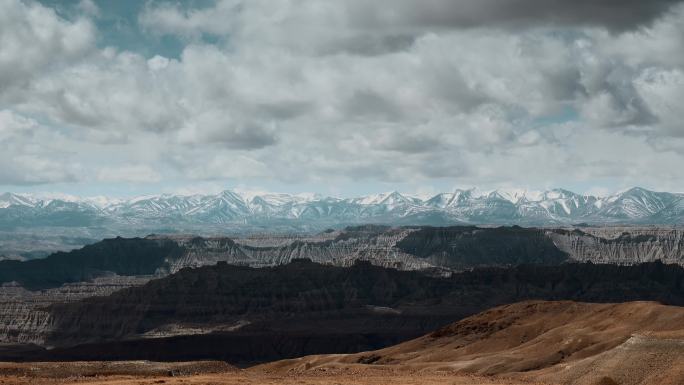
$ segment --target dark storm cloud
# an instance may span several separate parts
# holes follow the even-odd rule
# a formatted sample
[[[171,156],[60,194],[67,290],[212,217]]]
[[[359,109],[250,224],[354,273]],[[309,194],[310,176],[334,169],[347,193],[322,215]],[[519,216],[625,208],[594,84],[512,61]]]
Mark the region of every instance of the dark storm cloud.
[[[674,5],[683,2],[679,0],[475,0],[426,0],[422,1],[400,0],[377,2],[360,2],[350,9],[354,16],[368,26],[376,25],[385,26],[411,26],[419,28],[431,27],[454,28],[492,27],[517,28],[543,25],[564,26],[599,26],[615,31],[630,30],[642,25],[648,24],[666,12]]]

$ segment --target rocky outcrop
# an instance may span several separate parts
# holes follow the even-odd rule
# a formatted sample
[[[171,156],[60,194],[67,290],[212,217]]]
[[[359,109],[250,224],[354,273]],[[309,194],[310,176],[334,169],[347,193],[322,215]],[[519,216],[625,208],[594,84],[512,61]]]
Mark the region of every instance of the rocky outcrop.
[[[488,228],[468,227],[431,227],[421,228],[406,235],[396,244],[396,248],[407,254],[430,261],[430,265],[460,270],[481,266],[504,266],[524,264],[537,264],[552,265],[561,263],[567,260],[568,255],[562,251],[546,236],[542,230],[515,226],[511,227]]]
[[[45,343],[46,338],[53,328],[53,319],[48,309],[50,305],[73,302],[94,296],[106,296],[124,288],[140,285],[149,281],[151,277],[131,277],[109,276],[96,279],[91,282],[70,283],[57,288],[37,291],[29,291],[15,283],[11,284],[6,284],[0,287],[0,342],[7,343],[36,344],[40,345]]]
[[[168,260],[171,271],[177,271],[184,267],[196,267],[223,261],[233,264],[257,267],[287,264],[293,259],[306,258],[318,263],[340,266],[351,266],[358,260],[366,260],[377,266],[409,270],[449,269],[460,270],[481,266],[509,266],[525,263],[559,264],[568,259],[568,255],[554,245],[553,241],[541,230],[521,227],[481,228],[469,226],[445,227],[397,227],[366,225],[346,228],[342,231],[326,232],[317,237],[292,237],[284,239],[275,235],[272,240],[263,237],[257,242],[252,238],[227,242],[225,238],[190,238],[178,237],[172,238],[186,250],[178,259]]]
[[[553,230],[547,231],[547,235],[559,249],[567,253],[573,261],[590,261],[594,263],[625,264],[635,264],[659,260],[663,262],[684,265],[684,230],[675,228],[586,228],[588,229],[560,230]]]
[[[255,267],[285,264],[296,258],[308,258],[315,262],[337,266],[350,266],[357,260],[366,260],[377,266],[398,268],[404,270],[427,270],[434,269],[458,271],[487,266],[514,266],[520,264],[535,264],[554,265],[570,261],[618,264],[635,264],[660,260],[666,263],[684,264],[684,230],[676,228],[643,228],[627,227],[552,229],[509,227],[484,228],[469,226],[435,227],[414,227],[360,226],[322,234],[318,237],[259,238],[258,242],[253,239],[236,239],[222,247],[196,246],[176,260],[168,260],[173,272],[185,267],[196,267],[221,261]],[[225,238],[208,238],[203,241],[207,244],[222,244]],[[178,237],[179,244],[184,245],[189,241]]]
[[[365,225],[338,231],[332,230],[316,235],[291,236],[265,235],[241,238],[182,236],[150,236],[146,238],[121,238],[109,239],[69,252],[55,253],[44,259],[25,261],[0,261],[0,283],[15,282],[30,290],[53,288],[66,283],[82,282],[113,273],[119,275],[156,275],[160,277],[177,272],[186,267],[194,268],[224,262],[235,265],[258,267],[282,265],[299,258],[306,258],[318,263],[336,266],[351,266],[358,260],[364,260],[378,266],[409,270],[437,271],[441,274],[488,266],[514,266],[520,264],[535,264],[554,265],[570,261],[619,264],[634,264],[659,260],[668,263],[684,264],[684,230],[675,228],[596,228],[544,229],[513,227],[484,228],[469,226],[437,227],[394,227]]]
[[[365,225],[337,231],[333,230],[316,235],[288,236],[264,235],[241,238],[182,236],[150,236],[146,238],[119,238],[109,239],[69,252],[55,253],[44,259],[21,262],[10,260],[0,261],[0,283],[15,282],[30,290],[53,288],[66,283],[82,282],[113,273],[119,275],[151,275],[164,276],[188,267],[194,268],[224,262],[236,265],[258,267],[282,265],[299,258],[306,258],[318,263],[336,266],[351,266],[358,260],[364,260],[378,266],[409,270],[459,271],[486,266],[514,266],[520,264],[538,264],[553,265],[570,261],[619,264],[634,264],[659,260],[668,263],[684,264],[684,230],[675,228],[594,228],[544,229],[513,227],[484,228],[469,226],[437,227],[394,227]]]
[[[377,266],[390,267],[405,270],[418,270],[433,267],[430,263],[397,248],[396,244],[417,229],[411,228],[392,228],[377,226],[352,227],[340,233],[334,238],[323,241],[309,240],[294,240],[288,244],[277,247],[258,248],[252,247],[242,247],[243,251],[256,261],[252,266],[272,266],[289,263],[293,259],[306,258],[318,263],[329,264],[336,266],[351,266],[358,260],[368,261]]]
[[[124,276],[154,275],[163,266],[166,260],[177,258],[185,251],[175,242],[170,240],[158,240],[135,238],[116,238],[106,240],[69,252],[58,252],[51,255],[46,258],[27,261],[0,261],[0,283],[15,282],[27,289],[38,290],[58,287],[66,283],[86,282],[96,278],[113,274]]]
[[[232,240],[228,238],[210,238],[193,237],[189,238],[178,238],[174,240],[182,251],[177,254],[170,254],[164,260],[164,265],[159,267],[157,272],[163,274],[175,273],[182,268],[191,267],[191,268],[215,264],[222,261],[237,265],[253,265],[257,263],[255,259],[244,252],[241,247]],[[164,237],[157,240],[163,241]]]
[[[636,300],[652,300],[675,305],[684,305],[684,268],[659,262],[628,266],[586,263],[478,268],[444,277],[429,276],[418,272],[384,268],[360,261],[348,268],[317,264],[307,260],[294,260],[290,264],[263,268],[223,264],[185,269],[164,278],[151,280],[144,285],[124,288],[144,281],[128,282],[122,277],[113,277],[84,285],[65,285],[57,289],[31,292],[15,286],[5,287],[0,303],[0,337],[4,343],[33,343],[56,348],[35,357],[41,359],[199,359],[216,358],[251,362],[324,352],[349,352],[381,347],[414,337],[493,306],[530,299],[617,302]]]
[[[669,304],[684,305],[684,269],[678,266],[655,263],[627,266],[585,264],[565,264],[556,266],[524,265],[512,268],[486,268],[455,274],[448,278],[431,277],[415,272],[407,272],[373,266],[366,262],[360,262],[349,268],[326,266],[303,260],[298,260],[288,265],[259,269],[222,264],[194,269],[184,269],[171,276],[150,282],[143,286],[125,289],[106,297],[94,297],[71,303],[51,305],[52,328],[49,343],[59,345],[136,338],[169,325],[206,329],[223,334],[235,331],[302,332],[310,329],[363,333],[392,332],[419,333],[437,327],[442,322],[448,322],[493,306],[528,299],[558,300],[562,299],[597,302],[620,302],[634,300],[654,300]],[[242,323],[243,327],[229,328]]]
[[[294,274],[288,264],[302,258],[327,266],[319,268],[345,267],[358,268],[355,264],[360,260],[379,267],[435,273],[434,277],[454,275],[456,281],[426,281],[427,288],[434,284],[439,288],[427,297],[416,294],[421,301],[447,303],[450,295],[457,299],[453,309],[427,321],[425,313],[408,323],[405,310],[399,313],[407,328],[397,330],[398,335],[427,331],[427,325],[437,326],[446,317],[457,317],[490,302],[501,303],[529,296],[546,298],[552,294],[562,298],[575,295],[573,291],[588,281],[588,277],[567,278],[567,272],[577,267],[562,265],[568,262],[591,262],[595,264],[631,265],[659,260],[669,264],[684,265],[684,230],[675,228],[607,228],[541,229],[514,227],[482,228],[467,226],[437,228],[429,227],[394,227],[365,225],[341,230],[332,230],[316,235],[262,235],[232,239],[223,237],[205,238],[190,236],[158,236],[108,239],[75,251],[56,253],[45,259],[28,261],[0,261],[0,343],[45,343],[48,335],[60,343],[71,340],[76,333],[62,331],[64,323],[80,329],[63,318],[55,319],[48,308],[98,295],[105,296],[118,290],[176,273],[173,279],[160,284],[178,283],[175,294],[160,294],[165,300],[157,318],[165,321],[149,324],[148,314],[138,315],[139,306],[135,300],[126,300],[133,308],[127,313],[140,316],[139,322],[121,321],[111,338],[146,334],[157,337],[224,332],[238,325],[237,329],[266,327],[263,319],[254,318],[264,309],[254,305],[265,301],[267,306],[276,306],[269,296],[282,296],[286,292],[274,290],[270,281],[281,282],[283,278],[266,278],[264,271],[280,271],[277,266],[284,266],[283,275]],[[249,297],[245,291],[236,289],[228,298],[198,294],[192,297],[185,281],[178,277],[192,277],[192,270],[223,263],[240,266],[240,274],[262,277],[258,285],[272,291],[263,297]],[[612,266],[583,271],[588,274],[598,274],[596,285],[602,289],[591,294],[592,287],[579,299],[592,300],[622,300],[618,292],[603,284],[604,274],[613,275]],[[487,270],[488,267],[512,267],[521,264],[545,265],[532,274],[518,269],[516,274],[526,274],[527,283],[490,289],[478,286],[482,282],[519,282],[520,276],[509,276],[511,269]],[[328,297],[347,299],[348,292],[339,288],[332,292],[315,292],[320,298],[308,297],[297,300],[303,303],[317,302],[326,309]],[[389,308],[383,315],[390,318],[401,300],[380,303],[368,302],[354,311],[364,315],[373,309]],[[219,308],[232,300],[247,313],[211,313],[204,301],[216,300]],[[227,287],[247,278],[216,274],[204,283],[198,278],[193,281],[199,291],[211,282],[227,281]],[[664,301],[674,301],[664,295],[661,287],[652,290],[636,285],[633,297],[658,295]],[[94,309],[84,321],[101,314],[102,319],[87,321],[106,324],[110,312]],[[200,309],[176,320],[177,313],[170,313],[173,306],[183,309]],[[336,279],[328,277],[323,280],[312,278],[306,284],[325,284]],[[282,285],[299,289],[304,276]],[[97,331],[87,338],[77,338],[73,341],[81,342],[104,335]],[[443,283],[465,285],[441,291]],[[154,289],[166,293],[170,287],[153,285]],[[530,285],[535,279],[552,289]],[[193,303],[181,304],[176,298],[192,299]],[[381,290],[388,290],[402,285],[395,282]],[[504,291],[512,291],[515,295],[502,298]],[[568,287],[567,291],[558,295],[558,287]],[[247,267],[269,267],[273,269],[255,270]],[[292,318],[292,325],[299,321],[299,315]],[[457,273],[474,269],[471,275]],[[153,300],[142,293],[139,299]],[[52,336],[56,329],[63,337]],[[424,326],[415,328],[414,321]],[[539,273],[551,276],[539,278]]]
[[[298,329],[316,319],[349,324],[347,330],[362,327],[363,322],[380,325],[380,320],[388,317],[388,312],[378,311],[376,307],[395,308],[410,298],[436,301],[450,290],[441,279],[432,278],[422,274],[375,267],[366,262],[360,262],[348,268],[319,265],[307,260],[295,260],[289,264],[270,268],[252,268],[222,264],[194,269],[184,269],[166,278],[152,281],[143,287],[126,289],[106,297],[94,297],[73,304],[55,305],[51,307],[54,324],[51,343],[72,343],[99,340],[129,338],[162,329],[166,325],[199,325],[204,328],[215,328],[219,325],[230,327],[241,323],[251,330],[262,328]],[[397,322],[398,327],[412,324],[410,316]],[[389,313],[389,318],[399,319],[405,309],[399,308],[397,314]],[[392,321],[384,324],[385,332],[392,329]],[[422,322],[429,325],[428,320],[440,317],[425,316]],[[117,309],[113,317],[112,308]]]

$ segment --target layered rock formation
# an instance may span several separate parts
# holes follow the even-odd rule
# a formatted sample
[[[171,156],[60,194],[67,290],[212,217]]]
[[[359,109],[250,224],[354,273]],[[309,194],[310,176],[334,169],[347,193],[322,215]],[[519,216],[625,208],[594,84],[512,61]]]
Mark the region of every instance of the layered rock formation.
[[[457,271],[486,266],[512,266],[531,263],[553,265],[571,261],[620,264],[634,264],[659,260],[668,263],[684,264],[684,230],[676,228],[599,228],[543,229],[514,227],[483,228],[468,226],[444,227],[394,227],[365,225],[338,231],[328,231],[315,236],[266,236],[240,238],[181,236],[149,236],[145,238],[120,238],[110,239],[67,253],[56,253],[44,259],[27,261],[0,261],[0,283],[16,282],[28,289],[42,289],[60,286],[65,283],[85,281],[112,273],[120,275],[156,275],[161,277],[188,267],[199,267],[223,261],[230,264],[257,267],[287,264],[293,259],[306,258],[315,262],[337,266],[350,266],[357,260],[366,260],[375,265],[406,270],[428,270]]]
[[[124,276],[154,275],[167,260],[179,258],[185,250],[181,249],[175,241],[160,239],[156,240],[135,238],[128,239],[122,238],[104,240],[75,251],[54,253],[46,258],[27,261],[0,261],[0,283],[15,282],[27,289],[36,290],[58,287],[66,283],[85,282],[96,278],[113,274]]]
[[[53,328],[53,319],[49,310],[49,305],[68,303],[95,296],[107,296],[121,289],[144,284],[149,281],[151,277],[137,276],[109,276],[98,278],[90,282],[71,283],[55,288],[37,291],[29,291],[15,283],[3,285],[0,289],[0,342],[6,343],[41,344],[45,343],[45,337]]]
[[[438,227],[392,227],[367,225],[305,237],[267,237],[227,240],[223,238],[202,238],[177,236],[172,239],[187,250],[180,258],[167,260],[171,272],[187,267],[195,267],[220,261],[257,267],[284,264],[296,258],[307,258],[316,262],[338,266],[349,266],[357,260],[366,260],[379,266],[410,270],[443,269],[457,271],[485,266],[511,266],[528,263],[552,265],[567,262],[585,262],[619,264],[635,264],[660,260],[664,262],[684,265],[684,230],[676,228],[639,227],[546,229],[511,227],[483,228],[470,226]],[[153,237],[159,240],[167,238]]]
[[[548,235],[559,249],[567,253],[574,261],[590,261],[596,263],[631,264],[660,260],[666,263],[684,264],[684,230],[677,228],[609,228],[585,228],[581,230],[561,230],[547,231]]]
[[[513,268],[483,268],[455,274],[447,278],[383,268],[360,262],[349,268],[319,265],[309,261],[299,260],[287,265],[270,268],[252,268],[221,264],[193,269],[184,269],[173,275],[104,296],[93,297],[70,303],[50,305],[47,325],[25,340],[57,347],[40,355],[36,359],[139,359],[172,360],[210,358],[246,362],[263,361],[315,353],[360,351],[384,346],[419,335],[493,306],[530,299],[617,302],[636,300],[653,300],[669,304],[684,305],[684,269],[678,266],[654,263],[631,266],[584,264],[566,264],[555,266],[526,265]]]
[[[61,346],[86,343],[98,344],[131,338],[161,346],[168,338],[182,339],[190,350],[200,338],[227,338],[224,342],[254,340],[268,341],[268,335],[286,335],[283,346],[264,348],[272,359],[281,351],[292,355],[312,353],[306,346],[324,347],[327,337],[351,341],[344,351],[377,347],[408,338],[487,307],[529,298],[610,301],[652,299],[674,304],[682,303],[680,267],[652,263],[636,266],[620,266],[660,260],[682,265],[682,230],[663,228],[598,228],[542,229],[513,227],[485,228],[466,226],[444,228],[367,226],[327,231],[316,236],[280,236],[258,235],[235,239],[186,236],[109,239],[78,250],[28,262],[0,261],[0,340],[4,343],[32,343]],[[312,326],[323,331],[316,343],[305,337]],[[152,278],[159,279],[142,288],[116,291],[146,282]],[[247,361],[264,357],[256,354],[240,357]],[[221,349],[196,354],[211,357]],[[316,263],[302,263],[303,257]]]

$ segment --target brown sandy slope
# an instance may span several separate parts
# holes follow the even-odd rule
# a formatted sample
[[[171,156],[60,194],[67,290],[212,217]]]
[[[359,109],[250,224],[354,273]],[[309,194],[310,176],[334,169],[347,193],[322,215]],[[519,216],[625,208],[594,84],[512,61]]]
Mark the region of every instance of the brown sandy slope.
[[[92,385],[151,385],[155,384],[176,385],[339,385],[357,385],[362,384],[375,385],[537,385],[529,381],[458,374],[451,371],[426,373],[385,366],[348,367],[332,370],[321,368],[300,372],[287,372],[271,373],[259,370],[238,370],[225,364],[213,362],[159,363],[142,361],[125,361],[121,362],[100,362],[36,363],[27,364],[7,363],[0,363],[0,385],[48,385],[69,384]]]
[[[605,385],[622,384],[684,384],[684,308],[665,306],[650,302],[635,302],[620,304],[590,304],[586,303],[529,301],[495,308],[463,320],[423,337],[382,350],[349,355],[333,355],[313,356],[263,365],[257,369],[276,372],[303,372],[324,368],[358,367],[366,365],[395,367],[410,370],[429,372],[446,370],[483,375],[500,375],[560,384],[598,384]]]

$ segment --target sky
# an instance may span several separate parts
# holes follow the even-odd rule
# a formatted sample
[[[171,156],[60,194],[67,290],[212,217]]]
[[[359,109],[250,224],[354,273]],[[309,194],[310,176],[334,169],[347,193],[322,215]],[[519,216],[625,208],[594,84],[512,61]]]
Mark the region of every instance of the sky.
[[[56,192],[86,196],[213,192],[228,189],[353,196],[393,190],[425,194],[462,187],[546,189],[560,187],[578,192],[602,194],[634,186],[666,191],[684,192],[684,2],[672,0],[253,0],[142,1],[132,0],[36,1],[0,0],[0,192]]]

